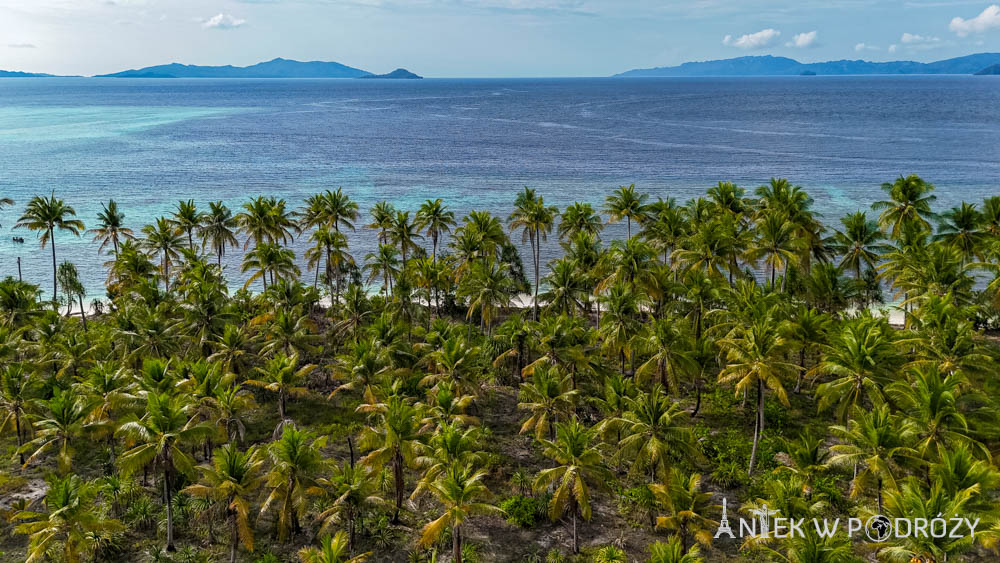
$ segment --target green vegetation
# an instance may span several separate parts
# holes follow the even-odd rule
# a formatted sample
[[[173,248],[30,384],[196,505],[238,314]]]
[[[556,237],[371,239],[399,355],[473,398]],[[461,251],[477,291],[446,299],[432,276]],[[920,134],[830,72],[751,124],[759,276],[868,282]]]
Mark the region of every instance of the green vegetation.
[[[932,186],[912,175],[883,186],[886,200],[840,219],[819,216],[805,190],[778,178],[751,193],[725,181],[683,205],[621,186],[600,206],[576,202],[561,213],[531,187],[517,193],[509,218],[474,210],[459,220],[442,199],[402,211],[383,201],[365,212],[341,189],[311,196],[298,208],[276,197],[254,197],[235,212],[221,202],[180,201],[171,214],[133,231],[115,201],[106,203],[90,231],[107,269],[107,298],[86,311],[78,258],[56,262],[55,238],[82,234],[85,227],[70,205],[53,195],[31,199],[15,227],[35,230],[52,259],[53,303],[42,302],[38,285],[10,278],[0,281],[0,483],[3,561],[228,561],[233,562],[466,561],[688,562],[745,560],[807,563],[868,561],[992,561],[998,558],[1000,473],[991,454],[1000,447],[997,327],[1000,322],[1000,197],[936,211]],[[976,537],[907,537],[874,544],[808,533],[793,538],[714,539],[725,497],[731,519],[766,505],[788,517],[979,518]],[[240,253],[247,284],[233,292],[221,268],[226,253]],[[361,261],[350,252],[357,229],[368,229],[379,245]],[[563,251],[543,264],[551,236]],[[288,244],[308,241],[301,263]],[[610,237],[606,225],[616,223],[625,238]],[[511,238],[520,236],[528,268]]]

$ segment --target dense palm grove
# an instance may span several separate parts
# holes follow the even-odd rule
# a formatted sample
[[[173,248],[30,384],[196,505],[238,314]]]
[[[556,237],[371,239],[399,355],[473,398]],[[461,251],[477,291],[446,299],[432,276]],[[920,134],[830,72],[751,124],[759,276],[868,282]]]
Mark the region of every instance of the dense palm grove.
[[[440,199],[406,211],[381,202],[364,212],[341,190],[315,195],[300,205],[258,196],[234,211],[219,201],[203,207],[183,200],[170,215],[133,231],[113,200],[86,228],[70,204],[50,195],[28,201],[14,228],[32,230],[52,257],[52,301],[42,301],[40,286],[10,277],[0,283],[0,404],[6,465],[1,476],[4,557],[12,561],[468,561],[644,561],[672,563],[741,559],[796,562],[997,560],[1000,473],[991,456],[1000,444],[996,348],[988,335],[1000,312],[1000,197],[936,211],[931,185],[912,175],[883,186],[885,201],[838,219],[820,216],[806,192],[782,179],[750,191],[725,182],[683,205],[622,186],[598,209],[580,202],[558,211],[532,188],[518,193],[509,218],[475,210],[459,220]],[[787,517],[979,517],[976,537],[907,537],[876,544],[806,531],[800,538],[713,539],[725,496],[733,518],[765,504]],[[68,236],[93,236],[107,271],[107,298],[85,309],[85,291],[72,261],[57,262],[57,244]],[[350,235],[361,228],[377,233],[378,248],[360,261],[350,253]],[[223,278],[223,257],[241,252],[245,286],[236,290]],[[299,269],[291,241],[308,240],[307,272]],[[545,265],[541,259],[552,238],[563,251]],[[625,239],[607,240],[608,223],[618,223]]]

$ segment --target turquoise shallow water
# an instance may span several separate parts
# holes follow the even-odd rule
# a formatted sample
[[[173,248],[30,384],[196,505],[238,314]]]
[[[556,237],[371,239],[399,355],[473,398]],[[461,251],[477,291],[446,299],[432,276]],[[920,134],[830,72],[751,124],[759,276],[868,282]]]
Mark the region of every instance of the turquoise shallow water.
[[[74,206],[89,225],[105,199],[116,198],[134,231],[172,208],[178,199],[224,200],[235,208],[250,195],[269,193],[297,202],[315,191],[342,186],[366,209],[381,198],[411,210],[428,197],[443,197],[460,215],[472,208],[507,214],[515,191],[530,184],[560,207],[576,199],[598,203],[615,186],[634,182],[655,196],[689,199],[721,179],[753,187],[773,176],[785,176],[812,192],[819,208],[830,220],[879,198],[878,184],[905,173],[918,173],[937,185],[940,207],[996,194],[1000,159],[1000,80],[989,77],[796,77],[749,79],[635,79],[353,81],[349,80],[225,80],[0,79],[0,193],[17,201],[13,208],[0,211],[0,275],[16,275],[15,257],[21,255],[25,278],[50,288],[50,256],[39,248],[31,233],[9,231],[30,196],[54,191]],[[59,255],[78,264],[92,296],[103,295],[101,259],[89,239],[57,236]],[[361,232],[351,238],[358,258],[374,246],[373,233]],[[226,272],[237,278],[239,254],[233,255]],[[12,244],[12,235],[25,236],[27,245]],[[543,252],[550,256],[557,247],[551,240]]]

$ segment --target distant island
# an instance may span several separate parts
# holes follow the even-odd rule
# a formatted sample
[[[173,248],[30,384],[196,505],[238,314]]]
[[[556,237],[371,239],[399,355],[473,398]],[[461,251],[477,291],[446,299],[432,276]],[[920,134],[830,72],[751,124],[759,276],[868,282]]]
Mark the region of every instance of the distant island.
[[[8,71],[0,70],[0,78],[18,78],[41,77],[52,77],[55,75],[40,73],[34,73],[14,71]]]
[[[316,61],[304,62],[280,58],[244,67],[239,67],[230,65],[216,66],[187,65],[176,63],[146,67],[97,76],[99,77],[128,78],[357,78],[371,75],[372,73],[336,62]]]
[[[422,79],[423,77],[402,68],[399,68],[389,73],[377,75],[371,74],[357,77],[363,79]]]
[[[1000,75],[1000,64],[994,64],[979,71],[974,74],[976,75]]]
[[[802,63],[792,58],[773,56],[748,56],[729,59],[684,63],[678,66],[641,69],[634,69],[615,75],[615,77],[686,77],[709,76],[759,76],[830,75],[886,75],[909,74],[978,74],[1000,64],[1000,53],[981,53],[928,63],[911,61],[873,62],[861,60],[845,60],[809,63]]]

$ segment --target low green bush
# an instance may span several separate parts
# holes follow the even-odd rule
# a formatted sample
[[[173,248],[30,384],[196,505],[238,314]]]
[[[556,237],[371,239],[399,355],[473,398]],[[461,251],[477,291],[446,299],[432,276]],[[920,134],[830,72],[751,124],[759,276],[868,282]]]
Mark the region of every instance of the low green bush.
[[[500,503],[500,507],[507,515],[506,520],[510,523],[526,529],[534,527],[542,518],[546,511],[546,504],[542,499],[534,497],[514,496],[504,500]]]

